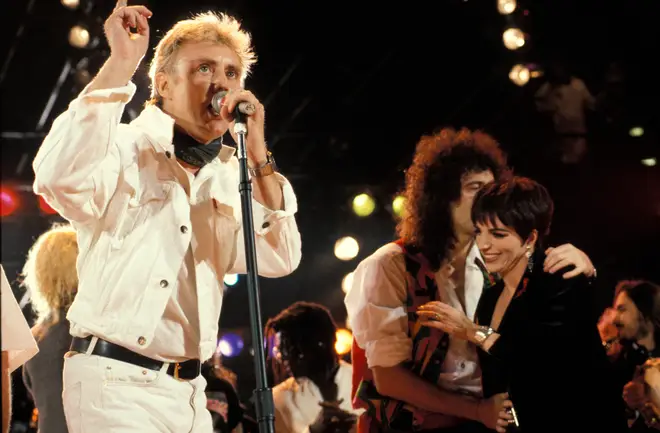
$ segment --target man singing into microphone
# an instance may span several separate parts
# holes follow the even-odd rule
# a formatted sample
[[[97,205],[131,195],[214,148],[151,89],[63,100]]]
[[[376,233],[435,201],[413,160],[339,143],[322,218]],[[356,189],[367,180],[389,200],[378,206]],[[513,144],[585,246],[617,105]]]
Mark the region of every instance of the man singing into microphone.
[[[297,210],[296,198],[288,181],[277,173],[264,141],[264,109],[254,95],[241,87],[255,60],[250,37],[232,17],[208,13],[177,23],[158,43],[151,66],[152,98],[140,115],[130,124],[119,123],[124,108],[136,90],[131,78],[148,48],[150,11],[143,6],[118,5],[104,24],[111,55],[96,77],[56,120],[33,162],[35,174],[34,190],[76,227],[80,251],[78,261],[79,291],[68,313],[74,342],[65,359],[63,401],[69,432],[212,432],[204,391],[206,383],[200,373],[200,364],[211,357],[215,348],[223,293],[221,282],[226,273],[246,273],[242,230],[253,230],[241,225],[238,162],[231,148],[222,145],[221,138],[233,123],[231,113],[243,101],[257,108],[247,119],[247,150],[253,188],[256,247],[260,274],[266,277],[282,277],[296,270],[301,258],[301,241],[294,215]],[[219,115],[210,107],[214,93],[227,90]]]

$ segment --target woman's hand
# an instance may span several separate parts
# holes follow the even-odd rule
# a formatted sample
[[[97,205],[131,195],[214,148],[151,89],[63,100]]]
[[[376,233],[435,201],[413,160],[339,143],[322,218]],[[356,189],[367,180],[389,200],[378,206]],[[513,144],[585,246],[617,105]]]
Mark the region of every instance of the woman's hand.
[[[437,328],[455,337],[468,341],[475,342],[474,337],[476,329],[476,325],[460,311],[442,302],[432,301],[419,307],[417,313],[421,320],[421,325]]]
[[[513,417],[509,411],[513,405],[507,393],[500,393],[481,401],[478,406],[478,418],[482,424],[501,433],[506,433],[506,428],[513,419]]]

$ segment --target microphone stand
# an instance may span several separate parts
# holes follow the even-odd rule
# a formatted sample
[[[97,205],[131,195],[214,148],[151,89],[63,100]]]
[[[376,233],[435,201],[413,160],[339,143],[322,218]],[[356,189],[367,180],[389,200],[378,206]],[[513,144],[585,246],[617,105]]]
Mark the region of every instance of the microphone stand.
[[[247,126],[246,117],[237,106],[234,112],[234,131],[237,137],[239,169],[240,176],[239,187],[241,198],[242,220],[247,271],[247,281],[250,317],[254,356],[254,368],[256,379],[256,388],[253,392],[255,399],[256,415],[260,433],[274,433],[274,406],[272,392],[268,386],[267,379],[265,356],[263,348],[263,336],[259,295],[258,275],[252,203],[252,186],[248,174],[247,153],[246,144]]]

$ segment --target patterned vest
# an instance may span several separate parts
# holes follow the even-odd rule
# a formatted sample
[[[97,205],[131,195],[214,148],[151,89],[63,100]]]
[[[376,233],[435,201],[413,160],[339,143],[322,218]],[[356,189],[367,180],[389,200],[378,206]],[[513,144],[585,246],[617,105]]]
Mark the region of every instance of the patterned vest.
[[[417,375],[430,383],[437,384],[449,344],[449,336],[438,329],[420,326],[416,312],[418,307],[428,302],[436,300],[438,293],[435,275],[425,257],[421,254],[404,245],[400,240],[395,243],[404,250],[406,270],[406,286],[407,290],[406,305],[408,316],[408,334],[413,343],[411,361],[407,361],[404,366]],[[401,401],[380,395],[377,391],[373,379],[372,371],[368,368],[365,353],[354,340],[352,350],[353,378],[353,404],[355,408],[363,408],[367,411],[358,419],[358,433],[372,433],[390,430],[411,431],[433,428],[432,421],[423,410],[411,406]]]

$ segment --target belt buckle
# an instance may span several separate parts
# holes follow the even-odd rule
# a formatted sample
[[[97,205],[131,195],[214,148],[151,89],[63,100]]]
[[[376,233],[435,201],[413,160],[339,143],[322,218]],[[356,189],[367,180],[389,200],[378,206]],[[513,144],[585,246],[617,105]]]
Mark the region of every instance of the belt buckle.
[[[179,371],[181,368],[180,364],[179,363],[175,363],[174,368],[174,377],[175,379],[180,380],[179,375]]]

